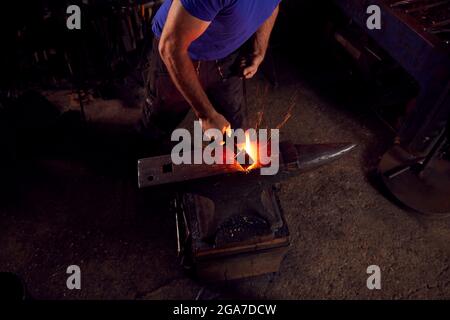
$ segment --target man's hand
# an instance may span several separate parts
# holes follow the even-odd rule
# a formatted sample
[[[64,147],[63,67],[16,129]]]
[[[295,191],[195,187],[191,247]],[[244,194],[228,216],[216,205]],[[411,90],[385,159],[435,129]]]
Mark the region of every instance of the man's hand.
[[[244,59],[241,64],[241,66],[243,69],[243,76],[247,79],[249,79],[253,77],[256,73],[257,72],[260,65],[264,59],[264,56],[262,55],[257,54],[252,56],[250,61],[248,62]]]
[[[231,127],[229,122],[226,120],[224,116],[217,112],[214,112],[212,115],[206,118],[202,118],[200,119],[202,128],[204,132],[208,130],[209,129],[216,129],[221,130],[222,134],[224,133]]]

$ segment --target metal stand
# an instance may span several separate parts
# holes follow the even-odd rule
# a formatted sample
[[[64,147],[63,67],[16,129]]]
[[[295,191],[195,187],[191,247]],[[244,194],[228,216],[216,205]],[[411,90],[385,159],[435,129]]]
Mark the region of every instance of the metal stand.
[[[415,158],[410,154],[398,145],[391,148],[383,157],[379,165],[379,170],[383,183],[393,196],[406,206],[423,213],[438,215],[450,214],[450,161],[445,160],[441,156],[448,139],[447,137],[448,133],[444,130],[435,144],[427,156],[420,158]]]

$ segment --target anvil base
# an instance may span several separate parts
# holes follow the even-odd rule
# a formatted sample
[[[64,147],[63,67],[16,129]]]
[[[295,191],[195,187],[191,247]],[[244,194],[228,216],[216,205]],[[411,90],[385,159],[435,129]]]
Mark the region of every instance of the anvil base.
[[[266,221],[256,215],[238,213],[229,217],[222,225],[218,232],[214,243],[209,243],[201,239],[200,224],[197,213],[199,201],[198,195],[187,193],[180,195],[176,205],[177,223],[177,233],[179,237],[179,248],[183,256],[185,263],[192,267],[197,277],[207,281],[220,281],[244,278],[269,273],[277,272],[289,246],[289,233],[278,198],[276,189],[268,192],[271,204],[276,207],[280,214],[282,221],[282,226],[274,233]]]

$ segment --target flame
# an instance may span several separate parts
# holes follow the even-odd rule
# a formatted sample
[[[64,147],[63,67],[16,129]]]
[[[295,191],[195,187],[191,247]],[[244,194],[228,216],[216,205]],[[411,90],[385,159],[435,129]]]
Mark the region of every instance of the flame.
[[[237,163],[243,171],[249,172],[250,171],[258,167],[259,167],[259,161],[258,142],[256,141],[252,141],[249,132],[245,132],[245,143],[242,143],[238,145],[239,153],[244,152],[247,154],[253,163],[249,166],[245,168],[241,165],[242,164]]]
[[[249,156],[253,162],[252,166],[253,165],[257,164],[259,158],[258,155],[258,145],[257,141],[251,141],[250,136],[251,135],[247,132],[246,134],[245,151]]]
[[[252,141],[250,137],[250,133],[246,131],[245,136],[245,143],[241,143],[237,145],[238,150],[238,154],[245,152],[251,159],[253,163],[250,166],[242,165],[236,161],[235,162],[236,166],[242,171],[249,172],[254,169],[259,168],[263,166],[260,161],[259,152],[261,146],[261,153],[267,152],[271,153],[271,149],[269,143],[271,136],[269,135],[268,139],[263,143],[260,141]],[[268,89],[267,85],[262,96],[259,93],[259,87],[257,87],[257,94],[256,96],[260,98],[259,104],[263,107],[257,114],[256,124],[255,127],[257,131],[260,128],[263,121],[267,123],[267,119],[264,118],[264,110],[265,106],[263,103],[265,97],[267,97]],[[293,109],[295,108],[298,94],[297,95],[297,91],[291,98],[289,107],[287,111],[282,120],[275,128],[279,130],[292,118],[293,114]],[[231,137],[231,127],[228,126],[226,129],[226,134]],[[235,159],[239,156],[236,154],[234,158]]]

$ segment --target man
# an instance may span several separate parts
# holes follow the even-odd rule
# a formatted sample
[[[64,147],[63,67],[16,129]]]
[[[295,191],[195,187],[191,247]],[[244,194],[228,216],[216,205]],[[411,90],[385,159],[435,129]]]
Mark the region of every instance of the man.
[[[166,0],[156,14],[152,28],[155,36],[148,77],[148,88],[142,124],[152,139],[160,140],[169,136],[174,128],[181,122],[191,107],[201,123],[204,131],[214,127],[225,132],[227,128],[238,128],[243,126],[243,114],[241,106],[243,98],[242,77],[249,78],[254,76],[265,56],[269,40],[277,15],[280,0]],[[252,37],[250,50],[246,56],[246,60],[242,59],[243,55],[240,49]]]

